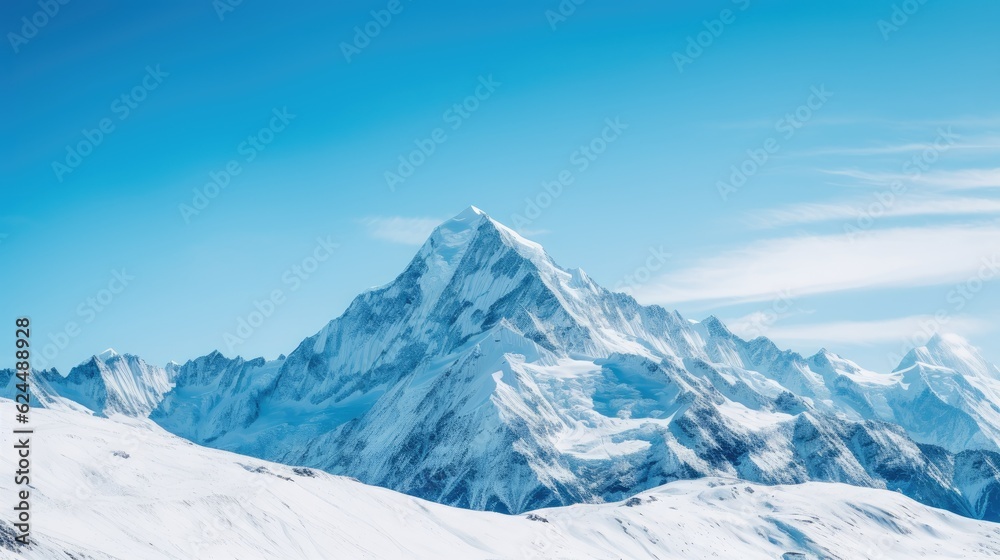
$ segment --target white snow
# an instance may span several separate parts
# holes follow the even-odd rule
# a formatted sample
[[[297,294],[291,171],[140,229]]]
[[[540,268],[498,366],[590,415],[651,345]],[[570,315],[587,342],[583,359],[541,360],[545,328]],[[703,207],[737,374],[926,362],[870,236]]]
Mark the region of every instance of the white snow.
[[[514,512],[549,505],[614,500],[667,481],[702,476],[738,476],[768,483],[822,480],[899,489],[930,504],[997,520],[1000,476],[983,450],[1000,451],[1000,377],[970,346],[952,337],[939,337],[911,353],[895,373],[871,372],[824,350],[808,358],[778,348],[768,339],[741,340],[713,316],[699,323],[599,287],[580,269],[562,269],[538,246],[472,207],[440,226],[397,280],[358,297],[343,314],[279,361],[227,359],[215,353],[160,371],[131,356],[113,356],[82,368],[57,389],[65,406],[76,400],[100,414],[150,415],[162,427],[197,442],[265,459],[312,466],[456,506]],[[927,452],[914,442],[939,445],[950,453]]]
[[[374,559],[525,559],[529,558],[634,559],[738,558],[744,560],[787,558],[983,558],[1000,556],[1000,525],[972,520],[921,505],[897,493],[837,484],[813,483],[790,486],[763,486],[730,479],[711,478],[673,483],[646,491],[626,502],[552,508],[514,516],[452,508],[312,470],[303,470],[197,446],[167,433],[146,420],[98,418],[71,412],[39,410],[33,412],[35,434],[32,470],[33,547],[16,552],[0,546],[0,558],[32,560],[75,557],[144,560],[210,558],[216,560],[361,558]],[[0,494],[13,496],[12,477],[0,477]],[[4,430],[0,446],[10,449],[12,434]],[[8,537],[13,529],[5,519],[0,527]],[[0,409],[13,406],[4,398]]]

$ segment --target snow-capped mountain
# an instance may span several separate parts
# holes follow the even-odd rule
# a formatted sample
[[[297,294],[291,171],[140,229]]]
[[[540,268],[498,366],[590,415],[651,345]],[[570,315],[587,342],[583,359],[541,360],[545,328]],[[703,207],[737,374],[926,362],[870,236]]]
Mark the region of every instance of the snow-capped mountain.
[[[149,364],[136,356],[127,354],[121,355],[112,349],[108,349],[71,369],[66,377],[54,369],[36,372],[31,381],[31,389],[38,404],[49,407],[75,407],[81,405],[96,414],[107,416],[118,414],[145,418],[159,403],[172,386],[172,379],[175,365],[164,368]],[[12,370],[1,370],[0,375],[0,385],[5,386],[4,396],[12,396],[17,381]]]
[[[782,351],[764,337],[747,342],[731,334],[718,320],[705,321],[712,333],[708,338],[713,361],[763,373],[799,396],[808,398],[817,409],[849,420],[882,420],[901,425],[915,441],[940,446],[954,453],[972,449],[1000,450],[1000,406],[1000,377],[996,367],[986,362],[978,351],[960,337],[953,335],[934,335],[925,346],[911,350],[891,374],[883,374],[867,371],[851,362],[824,350],[807,359],[792,352]]]
[[[809,358],[780,349],[763,336],[746,342],[713,317],[697,323],[657,306],[641,306],[631,297],[598,287],[582,270],[561,269],[542,249],[473,207],[440,226],[395,281],[360,295],[343,313],[281,360],[227,358],[216,352],[170,370],[165,379],[174,383],[149,416],[167,430],[198,443],[274,461],[317,468],[450,505],[508,513],[582,502],[614,501],[674,480],[722,476],[772,484],[824,481],[897,490],[921,502],[972,517],[1000,521],[1000,416],[995,405],[1000,376],[961,340],[943,336],[910,353],[893,373],[873,373],[824,350]],[[107,409],[80,388],[71,399]]]
[[[32,547],[15,547],[10,519],[0,519],[0,558],[39,560],[66,558],[113,560],[327,558],[599,559],[718,558],[813,560],[821,558],[984,558],[1000,556],[1000,527],[927,507],[894,492],[836,484],[812,483],[787,486],[763,486],[732,479],[706,478],[652,488],[620,502],[569,506],[514,516],[452,508],[310,469],[276,464],[190,444],[146,420],[116,416],[114,420],[55,410],[34,411],[34,426],[41,445],[34,449],[32,507],[38,514],[32,526]],[[0,494],[14,495],[13,477],[0,477]],[[10,431],[0,433],[0,446],[14,445]]]

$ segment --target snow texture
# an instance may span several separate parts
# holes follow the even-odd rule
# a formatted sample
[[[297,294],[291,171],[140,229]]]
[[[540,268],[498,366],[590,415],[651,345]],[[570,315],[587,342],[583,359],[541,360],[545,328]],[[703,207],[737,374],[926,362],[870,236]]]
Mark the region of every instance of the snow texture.
[[[353,558],[384,559],[568,559],[739,558],[747,560],[842,558],[984,558],[1000,556],[1000,526],[923,506],[895,492],[824,483],[766,487],[733,479],[706,478],[654,487],[622,501],[547,509],[517,516],[452,508],[311,469],[281,465],[195,445],[169,434],[148,420],[119,416],[111,420],[72,411],[43,410],[33,412],[37,440],[32,471],[33,546],[15,549],[11,522],[0,519],[0,559],[49,560],[56,558],[143,560],[207,558],[218,560]],[[0,477],[0,493],[13,494],[12,477]],[[12,435],[5,430],[0,445],[10,449]]]

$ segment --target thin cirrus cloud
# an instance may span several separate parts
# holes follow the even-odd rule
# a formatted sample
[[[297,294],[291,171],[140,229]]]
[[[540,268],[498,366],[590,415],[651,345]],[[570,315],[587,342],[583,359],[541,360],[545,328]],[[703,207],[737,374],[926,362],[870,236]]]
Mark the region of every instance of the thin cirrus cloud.
[[[782,293],[790,293],[793,297],[861,289],[928,286],[969,281],[974,275],[984,275],[988,278],[1000,277],[1000,224],[987,224],[975,226],[943,226],[919,228],[899,228],[872,230],[857,236],[832,235],[788,237],[757,241],[719,255],[700,259],[687,268],[672,271],[630,291],[642,303],[673,304],[687,302],[704,302],[720,304],[769,300]]]
[[[950,318],[943,324],[932,315],[916,315],[912,316],[880,320],[827,322],[821,323],[773,326],[754,334],[763,334],[774,340],[790,343],[803,343],[807,342],[849,344],[870,344],[908,340],[920,333],[927,335],[927,329],[933,330],[940,325],[950,333],[968,336],[990,331],[993,326],[987,321],[968,316],[955,316]],[[730,327],[733,332],[740,334],[740,319],[734,319]]]
[[[843,127],[866,126],[873,126],[889,130],[922,130],[931,127],[959,127],[963,129],[982,131],[1000,126],[1000,115],[990,116],[977,115],[979,116],[900,120],[881,117],[863,116],[859,115],[853,116],[843,115],[839,116],[818,116],[810,119],[809,126]],[[763,118],[737,120],[711,123],[716,128],[769,128],[774,126],[774,121]]]
[[[374,238],[393,243],[408,245],[422,245],[435,228],[442,223],[442,219],[434,218],[390,216],[377,216],[363,219],[362,223],[366,228],[369,235]]]
[[[824,170],[828,174],[849,177],[867,183],[878,185],[887,185],[897,181],[907,184],[946,190],[957,190],[1000,187],[1000,168],[980,169],[937,170],[918,174],[914,173],[884,172],[871,172],[853,169],[837,170]]]
[[[801,156],[872,156],[917,153],[932,150],[943,151],[932,143],[911,142],[907,143],[860,147],[829,147],[797,151],[792,155]],[[989,136],[973,138],[964,141],[952,143],[947,146],[947,151],[992,151],[1000,149],[1000,137]],[[956,138],[962,138],[958,135],[951,135]]]
[[[851,202],[833,203],[806,203],[789,205],[779,208],[760,211],[748,216],[746,223],[751,227],[762,229],[778,228],[784,226],[826,222],[841,220],[853,226],[860,217],[867,216],[872,218],[891,217],[984,215],[1000,214],[1000,199],[935,197],[907,198],[895,196],[887,203],[874,197]]]

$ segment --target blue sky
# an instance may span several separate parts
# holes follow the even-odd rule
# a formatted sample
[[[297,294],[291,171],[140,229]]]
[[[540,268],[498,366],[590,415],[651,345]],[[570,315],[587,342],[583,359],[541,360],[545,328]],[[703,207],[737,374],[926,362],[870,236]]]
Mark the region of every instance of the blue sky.
[[[278,356],[340,314],[359,291],[389,281],[401,271],[432,226],[472,203],[540,242],[562,266],[584,268],[595,280],[698,319],[714,313],[744,335],[766,334],[782,345],[809,354],[824,346],[881,372],[934,329],[963,334],[998,362],[1000,215],[1000,36],[995,31],[1000,5],[993,1],[661,2],[556,2],[353,2],[348,5],[185,2],[4,2],[4,134],[1,159],[0,252],[6,268],[2,316],[31,315],[36,344],[61,371],[110,346],[161,363],[188,359],[218,348],[227,354]],[[231,339],[257,307],[269,311],[265,322]]]

